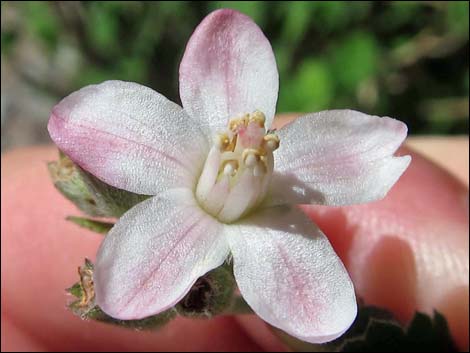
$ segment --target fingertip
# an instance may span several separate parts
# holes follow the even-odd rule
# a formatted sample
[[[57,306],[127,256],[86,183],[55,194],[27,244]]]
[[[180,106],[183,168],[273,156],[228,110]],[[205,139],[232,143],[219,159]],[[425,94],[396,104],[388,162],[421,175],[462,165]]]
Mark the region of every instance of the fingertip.
[[[345,264],[352,279],[358,296],[368,304],[378,305],[389,309],[403,322],[407,322],[413,315],[416,310],[432,314],[435,309],[446,316],[453,334],[461,349],[468,347],[468,319],[460,313],[468,308],[468,189],[458,180],[445,170],[413,151],[403,148],[400,154],[410,154],[413,160],[407,170],[389,193],[385,199],[370,204],[336,208],[317,206],[303,206],[307,212],[329,238],[333,246]],[[451,306],[446,305],[448,298],[458,288],[462,288]]]

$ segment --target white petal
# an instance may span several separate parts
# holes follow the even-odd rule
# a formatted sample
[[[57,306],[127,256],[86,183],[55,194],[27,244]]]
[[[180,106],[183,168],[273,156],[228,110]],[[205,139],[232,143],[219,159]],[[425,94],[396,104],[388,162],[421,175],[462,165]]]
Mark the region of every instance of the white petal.
[[[222,264],[228,253],[228,246],[225,239],[222,235],[223,225],[202,211],[196,203],[192,192],[187,189],[174,189],[140,203],[125,214],[111,230],[100,247],[97,257],[94,276],[96,297],[96,303],[110,316],[120,319],[140,319],[163,311],[173,306],[184,296],[199,277]]]
[[[180,67],[180,94],[184,109],[194,118],[199,118],[205,124],[210,126],[213,132],[225,131],[228,119],[244,113],[251,113],[257,110],[262,111],[266,117],[266,126],[270,126],[274,115],[278,92],[278,73],[274,55],[270,44],[258,26],[247,16],[233,10],[225,9],[212,12],[199,24],[188,43]]]
[[[205,136],[195,122],[177,105],[151,89],[135,83],[119,81],[107,81],[98,85],[87,86],[63,99],[53,110],[48,127],[51,137],[60,149],[83,168],[112,186],[138,193],[153,195],[172,187],[193,187],[208,150],[208,143]]]
[[[272,325],[281,329],[290,334],[308,342],[321,343],[335,339],[347,330],[356,317],[357,308],[354,291],[351,281],[343,265],[335,253],[327,239],[315,225],[299,210],[294,206],[283,206],[266,209],[239,224],[226,226],[226,232],[233,256],[235,276],[241,293],[246,301],[259,316]]]
[[[351,110],[333,110],[308,115],[297,119],[277,132],[281,141],[280,147],[275,153],[275,174],[273,175],[271,204],[278,203],[284,197],[284,202],[307,203],[314,203],[337,206],[369,202],[383,198],[409,165],[411,157],[392,157],[394,153],[406,137],[407,129],[405,124],[392,118],[371,116]]]

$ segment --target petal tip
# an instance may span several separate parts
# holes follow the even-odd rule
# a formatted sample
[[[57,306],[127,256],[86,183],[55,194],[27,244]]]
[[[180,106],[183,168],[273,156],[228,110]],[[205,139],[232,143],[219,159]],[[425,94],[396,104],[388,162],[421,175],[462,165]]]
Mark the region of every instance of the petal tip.
[[[253,22],[251,18],[243,13],[234,9],[226,8],[221,8],[223,9],[218,9],[212,12],[208,15],[206,17],[201,23],[201,24],[207,21],[215,20],[220,21],[225,21],[236,17]]]

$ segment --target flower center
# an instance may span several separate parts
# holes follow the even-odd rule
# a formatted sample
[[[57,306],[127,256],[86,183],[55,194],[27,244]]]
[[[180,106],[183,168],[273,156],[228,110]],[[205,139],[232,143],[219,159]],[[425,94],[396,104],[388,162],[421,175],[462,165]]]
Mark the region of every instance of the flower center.
[[[222,222],[229,223],[240,218],[260,203],[266,194],[274,167],[273,152],[279,145],[279,137],[265,131],[265,117],[262,112],[256,111],[255,112],[231,119],[226,132],[215,136],[214,143],[210,150],[196,188],[196,197],[202,208]]]

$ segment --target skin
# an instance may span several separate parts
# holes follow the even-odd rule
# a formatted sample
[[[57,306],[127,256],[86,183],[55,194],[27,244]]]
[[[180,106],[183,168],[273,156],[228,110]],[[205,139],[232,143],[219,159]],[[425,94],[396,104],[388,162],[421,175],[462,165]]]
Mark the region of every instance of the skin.
[[[102,236],[82,229],[64,219],[68,215],[78,215],[79,211],[55,190],[47,173],[46,162],[57,159],[57,150],[52,146],[20,149],[2,154],[1,260],[2,264],[2,351],[96,350],[101,351],[149,350],[172,351],[267,351],[284,350],[283,346],[262,321],[253,316],[219,317],[212,320],[193,320],[178,318],[157,332],[136,332],[93,322],[82,321],[65,309],[66,298],[64,289],[77,280],[76,267],[87,257],[93,260]],[[410,139],[408,143],[424,154],[429,153],[434,162],[407,148],[403,149],[399,153],[410,153],[413,158],[411,166],[385,199],[365,206],[331,208],[307,206],[303,208],[328,236],[352,277],[357,293],[369,303],[384,306],[390,309],[405,323],[415,310],[431,311],[435,307],[447,317],[453,337],[461,350],[468,348],[468,139]],[[283,116],[275,122],[279,127],[292,117]],[[442,250],[436,256],[431,250],[436,247]],[[416,199],[419,207],[411,208],[410,203],[416,206]],[[435,280],[437,272],[440,280]]]

